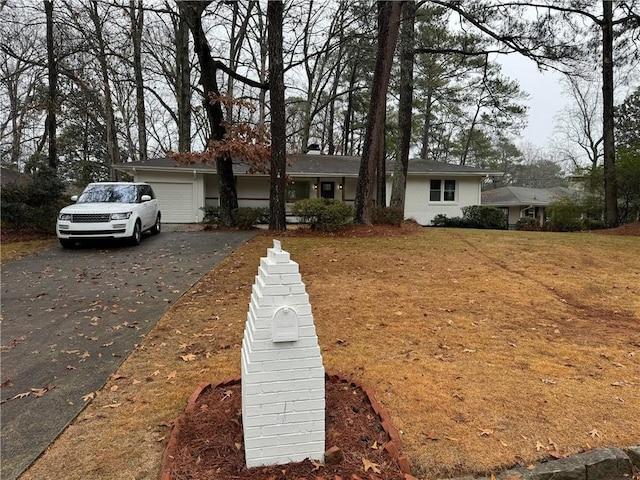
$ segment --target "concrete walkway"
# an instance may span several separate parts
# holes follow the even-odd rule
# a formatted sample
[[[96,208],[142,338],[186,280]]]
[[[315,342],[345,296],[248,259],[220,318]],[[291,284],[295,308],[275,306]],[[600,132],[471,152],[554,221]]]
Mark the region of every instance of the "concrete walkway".
[[[30,466],[47,447],[81,411],[92,393],[100,389],[173,302],[215,265],[237,247],[254,236],[255,232],[215,231],[192,231],[200,229],[173,225],[157,236],[144,236],[141,245],[134,247],[111,243],[87,245],[69,251],[56,246],[43,252],[2,265],[1,294],[2,321],[1,356],[1,479],[15,479]]]

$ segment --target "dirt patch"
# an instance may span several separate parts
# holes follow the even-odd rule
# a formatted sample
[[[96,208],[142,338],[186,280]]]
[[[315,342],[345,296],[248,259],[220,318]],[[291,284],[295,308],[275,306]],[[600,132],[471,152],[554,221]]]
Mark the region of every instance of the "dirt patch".
[[[402,480],[404,476],[397,462],[391,458],[385,447],[391,440],[363,389],[350,382],[333,376],[326,379],[326,447],[338,446],[343,454],[343,460],[335,465],[307,460],[278,466],[246,468],[244,458],[241,404],[241,386],[237,383],[205,388],[195,403],[178,421],[176,428],[174,454],[171,465],[162,478],[176,480],[208,480],[212,479],[265,480],[313,478],[318,480],[326,478],[362,478],[374,480]]]

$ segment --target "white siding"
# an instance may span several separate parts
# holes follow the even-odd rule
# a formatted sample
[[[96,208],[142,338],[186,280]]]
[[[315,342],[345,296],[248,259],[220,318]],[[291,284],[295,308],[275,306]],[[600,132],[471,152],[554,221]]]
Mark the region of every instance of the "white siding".
[[[405,218],[415,220],[422,225],[431,225],[431,221],[437,214],[443,214],[450,218],[462,215],[462,207],[473,205],[480,205],[481,179],[477,177],[450,177],[445,175],[432,177],[412,175],[408,177],[407,182],[405,201]],[[430,202],[429,197],[430,179],[450,180],[456,180],[456,189],[455,202]],[[391,181],[387,180],[387,204],[391,196]]]
[[[263,176],[242,176],[237,178],[237,184],[236,184],[238,200],[238,205],[242,207],[265,208],[269,207],[269,177]]]

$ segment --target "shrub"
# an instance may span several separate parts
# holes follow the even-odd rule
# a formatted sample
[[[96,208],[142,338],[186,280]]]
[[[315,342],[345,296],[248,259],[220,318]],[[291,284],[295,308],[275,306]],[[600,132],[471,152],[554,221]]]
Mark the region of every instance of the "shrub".
[[[467,227],[471,228],[488,229],[507,229],[507,219],[505,213],[500,209],[493,207],[478,205],[473,206],[467,206],[462,208],[463,216],[463,220]]]
[[[216,225],[220,223],[220,207],[214,206],[205,206],[199,208],[205,213],[203,218],[202,223],[213,224],[211,225]]]
[[[373,211],[372,219],[374,224],[380,224],[387,225],[400,226],[404,218],[404,213],[402,209],[397,207],[388,207],[376,206]]]
[[[265,209],[261,208],[244,207],[240,207],[233,210],[233,214],[234,222],[239,229],[244,230],[249,230],[255,227],[255,225],[261,222],[265,216]]]
[[[507,218],[503,211],[495,207],[481,206],[468,206],[462,208],[463,213],[463,217],[453,217],[449,218],[443,214],[436,215],[431,222],[433,226],[440,227],[469,228],[492,229],[507,229]]]
[[[331,231],[336,231],[353,220],[353,207],[334,199],[321,199],[306,199],[295,202],[292,208],[292,214],[299,218],[300,223],[309,224],[311,229],[330,232]]]
[[[54,233],[58,212],[65,204],[63,197],[65,186],[54,170],[44,166],[32,176],[29,182],[23,185],[11,184],[4,186],[2,190],[1,207],[2,224],[7,228],[21,230],[33,230],[46,233]]]
[[[449,218],[444,214],[438,214],[433,218],[431,222],[433,226],[438,227],[446,227],[461,228],[467,226],[464,221],[462,217],[453,217]]]
[[[536,218],[530,217],[522,217],[518,219],[516,225],[516,229],[526,231],[539,231],[542,229],[540,224]]]
[[[545,224],[545,228],[550,231],[562,232],[577,231],[582,230],[582,222],[581,218],[584,207],[577,202],[569,198],[563,198],[550,205],[547,209],[547,221]]]
[[[582,228],[585,230],[595,230],[602,229],[606,228],[606,225],[603,220],[598,219],[584,218],[583,218],[581,222],[582,224]]]

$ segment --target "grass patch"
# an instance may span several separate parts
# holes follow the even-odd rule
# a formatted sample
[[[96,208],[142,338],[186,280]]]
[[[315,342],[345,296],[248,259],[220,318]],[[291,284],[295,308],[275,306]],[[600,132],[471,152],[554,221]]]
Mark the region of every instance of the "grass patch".
[[[352,374],[373,388],[402,434],[415,475],[421,478],[495,472],[518,463],[526,464],[555,455],[571,454],[601,446],[627,446],[637,444],[640,432],[637,416],[640,403],[640,237],[498,231],[426,229],[413,234],[382,238],[284,237],[283,246],[298,264],[310,298],[326,370]],[[155,479],[170,430],[170,422],[182,413],[187,399],[198,384],[240,374],[240,348],[251,289],[260,259],[272,242],[269,234],[255,238],[228,257],[176,302],[80,416],[22,478],[26,479],[57,478]]]
[[[0,263],[4,263],[21,258],[25,256],[30,255],[51,247],[57,244],[56,239],[44,239],[42,240],[20,241],[21,242],[2,243],[0,250]]]

